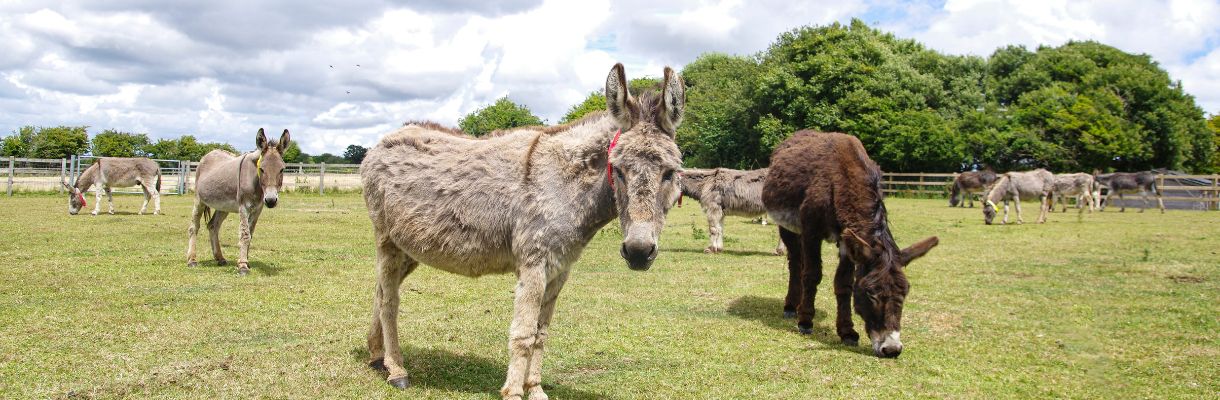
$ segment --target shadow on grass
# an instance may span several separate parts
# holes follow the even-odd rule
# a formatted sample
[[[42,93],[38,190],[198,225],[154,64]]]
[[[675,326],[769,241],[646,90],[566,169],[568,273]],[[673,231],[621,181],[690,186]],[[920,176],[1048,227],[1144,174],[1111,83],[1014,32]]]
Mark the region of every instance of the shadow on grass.
[[[775,256],[775,254],[771,252],[757,251],[752,251],[732,250],[726,249],[718,254],[738,257],[745,256]],[[704,254],[703,249],[675,248],[670,249],[664,249],[661,251],[669,251],[683,253],[693,253]],[[714,256],[710,254],[707,256]]]
[[[783,299],[753,296],[742,296],[728,305],[727,313],[743,319],[756,321],[774,329],[790,334],[797,335],[795,319],[786,319],[782,317]],[[814,322],[812,338],[829,346],[828,349],[837,349],[865,355],[872,356],[871,348],[858,346],[850,347],[842,344],[835,330],[833,321],[826,321],[827,313],[823,310],[815,308]],[[867,342],[868,338],[865,334],[861,341],[863,343]]]
[[[440,350],[409,347],[403,351],[411,387],[427,388],[483,395],[491,394],[498,397],[500,388],[503,384],[507,368],[506,361],[498,361],[478,356],[462,355]],[[612,397],[607,395],[579,390],[565,385],[558,385],[547,381],[545,365],[543,371],[543,388],[550,398],[565,399],[607,399]],[[367,364],[369,353],[365,347],[355,347],[350,352],[351,358],[368,371],[370,376],[376,376],[368,384],[386,385],[385,373],[371,369]]]
[[[248,264],[252,274],[259,274],[265,276],[277,276],[284,269],[276,264],[271,264],[260,261],[250,260]],[[237,276],[237,262],[228,259],[226,265],[220,265],[214,260],[198,261],[198,266],[193,268],[206,269],[215,269],[228,270]]]

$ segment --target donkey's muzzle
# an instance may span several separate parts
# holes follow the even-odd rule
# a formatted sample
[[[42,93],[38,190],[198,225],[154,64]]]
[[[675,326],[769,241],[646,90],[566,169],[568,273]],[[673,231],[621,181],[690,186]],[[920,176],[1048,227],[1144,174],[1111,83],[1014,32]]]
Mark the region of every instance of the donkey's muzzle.
[[[620,252],[621,256],[627,261],[630,269],[640,271],[647,271],[657,256],[658,252],[656,243],[650,243],[642,241],[629,241],[624,242],[621,247]]]
[[[275,208],[278,202],[278,198],[264,198],[264,203],[267,208]]]

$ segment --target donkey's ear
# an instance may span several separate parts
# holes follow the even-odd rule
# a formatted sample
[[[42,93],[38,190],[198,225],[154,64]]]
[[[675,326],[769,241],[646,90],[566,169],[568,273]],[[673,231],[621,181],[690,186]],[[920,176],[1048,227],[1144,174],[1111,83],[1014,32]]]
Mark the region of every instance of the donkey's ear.
[[[682,119],[685,107],[685,97],[684,84],[680,75],[667,66],[664,69],[664,80],[662,90],[662,112],[658,117],[658,124],[671,138],[676,136],[676,130]]]
[[[628,84],[626,79],[623,65],[617,62],[612,68],[606,79],[606,83],[605,92],[607,107],[611,115],[618,123],[621,129],[628,129],[635,124],[634,118],[637,114],[635,111],[637,107],[628,89]]]
[[[277,151],[282,154],[287,148],[290,141],[290,134],[288,129],[284,129],[277,143]]]
[[[914,260],[926,255],[933,247],[937,246],[939,242],[938,237],[932,236],[916,243],[900,251],[899,262],[904,267]]]
[[[257,133],[256,138],[256,149],[262,150],[265,146],[267,142],[267,139],[263,128],[260,128]]]
[[[62,181],[61,179],[61,185],[70,192],[72,191],[73,187],[67,184],[66,181]]]

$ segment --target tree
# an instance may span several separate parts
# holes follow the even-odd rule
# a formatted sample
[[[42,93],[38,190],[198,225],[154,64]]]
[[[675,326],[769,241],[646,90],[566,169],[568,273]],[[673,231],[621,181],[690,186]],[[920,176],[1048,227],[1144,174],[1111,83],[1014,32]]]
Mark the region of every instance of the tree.
[[[512,102],[506,97],[502,97],[493,104],[475,111],[462,118],[459,122],[460,129],[473,136],[482,136],[492,131],[527,126],[542,125],[543,121],[531,113],[527,107]]]
[[[148,157],[159,159],[188,160],[196,161],[200,159],[209,152],[215,149],[219,149],[227,151],[231,153],[238,154],[237,150],[231,145],[226,143],[199,143],[193,135],[185,135],[176,139],[160,139],[156,142],[146,146],[144,150]]]
[[[606,109],[606,101],[603,88],[590,93],[582,102],[571,107],[565,115],[558,123],[563,124],[578,120],[588,114]],[[660,80],[656,78],[643,77],[641,78],[631,79],[628,83],[629,92],[634,95],[638,95],[647,90],[659,90],[660,86]]]
[[[21,157],[29,157],[30,155],[36,128],[32,126],[23,126],[16,131],[11,135],[4,138],[0,143],[0,155],[4,156]]]
[[[1210,170],[1205,172],[1216,173],[1220,173],[1220,113],[1212,115],[1207,121],[1206,124],[1212,133],[1212,145],[1213,151],[1211,161]]]
[[[349,163],[356,164],[360,164],[364,158],[366,153],[368,149],[356,144],[348,145],[343,156],[347,161]]]
[[[299,163],[310,162],[310,156],[302,152],[297,142],[295,141],[290,141],[282,156],[285,162],[294,163]]]
[[[57,126],[55,127],[41,127],[36,129],[27,152],[27,157],[42,158],[67,158],[73,155],[82,155],[88,150],[89,142],[87,131],[88,126]]]
[[[339,164],[343,164],[347,163],[347,159],[330,153],[323,153],[319,155],[312,156],[312,162],[315,163]]]
[[[771,146],[780,142],[793,131],[772,117],[761,123],[753,98],[753,90],[759,74],[759,64],[755,59],[714,53],[702,55],[683,69],[682,76],[687,86],[687,107],[682,125],[678,129],[677,140],[684,153],[684,164],[694,167],[712,167],[757,168],[767,164]],[[776,143],[762,144],[762,140],[775,140]]]
[[[91,151],[92,155],[102,157],[136,157],[145,155],[144,149],[150,142],[147,134],[135,134],[120,132],[112,129],[108,129],[93,137]]]

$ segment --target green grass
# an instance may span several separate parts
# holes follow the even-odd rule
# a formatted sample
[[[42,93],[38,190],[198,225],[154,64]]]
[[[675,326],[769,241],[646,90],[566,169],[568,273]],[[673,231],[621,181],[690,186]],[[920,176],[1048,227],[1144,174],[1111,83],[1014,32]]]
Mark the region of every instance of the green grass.
[[[650,272],[630,272],[618,256],[619,233],[612,223],[586,249],[560,299],[548,349],[543,382],[552,398],[1192,398],[1220,396],[1220,214],[1209,212],[1054,214],[1046,225],[984,226],[980,209],[949,209],[943,200],[891,199],[887,205],[901,246],[934,233],[942,244],[908,269],[912,290],[904,314],[904,354],[896,360],[874,358],[867,347],[844,348],[834,333],[829,274],[819,291],[814,335],[802,336],[779,314],[787,278],[783,258],[769,255],[776,242],[774,227],[728,218],[725,254],[704,255],[706,225],[695,202],[671,211],[659,258]],[[414,387],[402,394],[385,385],[383,376],[366,368],[365,334],[370,316],[373,264],[370,227],[360,195],[319,196],[288,194],[277,209],[264,211],[251,251],[252,275],[239,278],[233,266],[217,267],[206,250],[200,252],[201,267],[186,268],[184,255],[189,198],[165,196],[163,216],[135,216],[140,196],[116,196],[117,216],[68,216],[62,196],[0,197],[0,397],[27,398],[262,398],[496,398],[504,377],[513,276],[505,275],[471,279],[424,267],[404,282],[400,333]],[[236,221],[230,217],[222,237],[229,260],[236,260]],[[826,246],[827,265],[835,266],[834,251]]]

